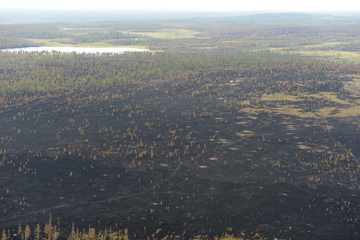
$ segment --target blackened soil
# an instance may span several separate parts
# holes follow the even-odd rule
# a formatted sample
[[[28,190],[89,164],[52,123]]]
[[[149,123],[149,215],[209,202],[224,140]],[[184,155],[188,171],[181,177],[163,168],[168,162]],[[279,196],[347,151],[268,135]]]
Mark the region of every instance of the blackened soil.
[[[159,238],[168,235],[187,237],[198,235],[218,236],[226,233],[238,235],[242,232],[248,235],[259,235],[270,238],[315,239],[358,239],[360,195],[358,181],[359,132],[357,119],[316,119],[277,114],[266,112],[256,113],[241,111],[246,107],[236,102],[250,100],[255,90],[264,91],[256,81],[240,82],[230,85],[230,80],[240,77],[242,73],[231,73],[200,75],[181,81],[126,86],[89,93],[83,92],[69,94],[61,98],[43,102],[35,102],[4,110],[0,115],[1,146],[0,163],[0,229],[10,229],[16,234],[18,224],[34,226],[39,223],[43,227],[52,213],[53,223],[69,232],[73,223],[81,229],[91,226],[101,230],[108,226],[119,229],[128,228],[131,236],[140,238],[156,233]],[[332,92],[342,84],[335,81],[330,83]]]

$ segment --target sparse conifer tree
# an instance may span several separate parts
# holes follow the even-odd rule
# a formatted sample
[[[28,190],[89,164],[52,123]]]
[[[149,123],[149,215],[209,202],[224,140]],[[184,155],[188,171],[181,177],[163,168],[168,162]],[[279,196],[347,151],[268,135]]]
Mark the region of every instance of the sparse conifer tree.
[[[30,228],[27,224],[25,230],[25,240],[28,240],[30,238],[31,230],[30,232]]]
[[[22,232],[22,227],[20,223],[19,225],[17,235],[20,236],[21,236]]]
[[[1,240],[8,240],[6,233],[6,232],[4,229],[2,232],[2,236]]]

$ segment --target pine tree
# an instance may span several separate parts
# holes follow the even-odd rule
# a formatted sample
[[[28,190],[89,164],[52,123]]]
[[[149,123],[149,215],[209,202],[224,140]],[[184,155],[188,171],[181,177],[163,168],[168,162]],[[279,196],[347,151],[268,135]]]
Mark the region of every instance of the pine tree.
[[[28,240],[30,238],[31,230],[30,232],[30,228],[27,224],[25,230],[25,240]]]
[[[4,231],[3,229],[2,236],[1,240],[8,240],[6,233],[5,229]]]
[[[22,232],[22,228],[20,223],[19,225],[17,235],[20,236],[21,236]]]
[[[36,238],[38,240],[40,239],[40,235],[41,231],[40,224],[37,224],[37,226],[35,230]]]

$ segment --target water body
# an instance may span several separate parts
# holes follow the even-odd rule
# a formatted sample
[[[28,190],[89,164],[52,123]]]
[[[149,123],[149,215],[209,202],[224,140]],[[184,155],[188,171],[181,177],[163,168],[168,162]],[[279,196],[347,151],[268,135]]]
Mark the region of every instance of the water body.
[[[70,53],[74,52],[79,53],[120,53],[120,54],[124,52],[139,52],[148,51],[148,49],[128,48],[97,48],[77,47],[27,47],[23,48],[17,48],[3,49],[0,51],[11,52],[41,52],[43,51],[52,52],[54,51],[64,53]]]

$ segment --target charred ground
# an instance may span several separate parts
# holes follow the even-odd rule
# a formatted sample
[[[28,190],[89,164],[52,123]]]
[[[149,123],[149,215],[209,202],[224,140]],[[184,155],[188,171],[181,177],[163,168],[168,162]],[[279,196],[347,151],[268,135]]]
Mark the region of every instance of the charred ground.
[[[357,83],[350,70],[332,70],[302,69],[294,65],[286,70],[277,68],[269,69],[260,67],[252,69],[212,71],[193,73],[169,81],[150,81],[91,91],[76,91],[42,101],[30,101],[25,104],[3,108],[0,118],[1,139],[0,170],[1,183],[0,224],[3,229],[11,229],[15,233],[19,224],[43,225],[51,213],[58,227],[70,231],[73,222],[79,229],[91,227],[101,229],[110,225],[119,229],[128,228],[131,236],[145,237],[157,232],[155,236],[160,238],[168,235],[188,237],[199,235],[218,236],[225,233],[238,235],[242,233],[267,237],[303,239],[357,239],[359,232],[359,189],[358,185],[359,125],[357,111],[360,98],[346,87]]]

